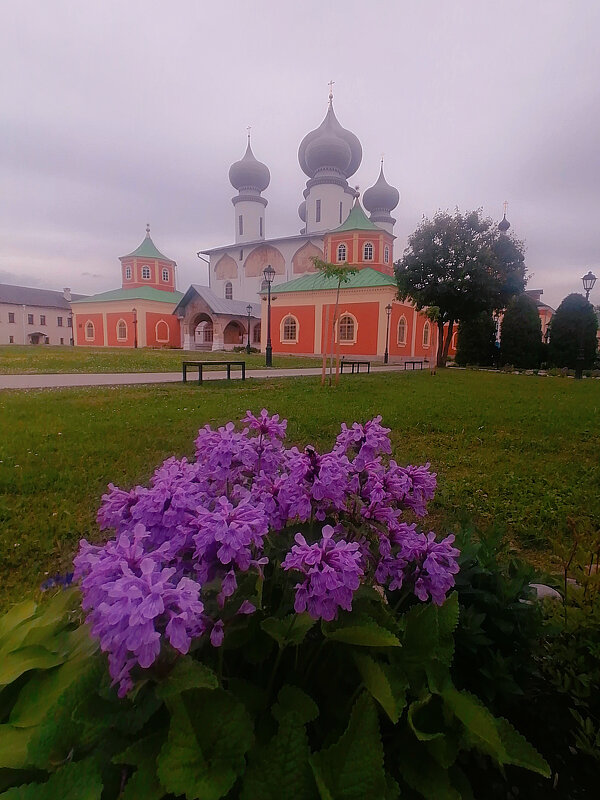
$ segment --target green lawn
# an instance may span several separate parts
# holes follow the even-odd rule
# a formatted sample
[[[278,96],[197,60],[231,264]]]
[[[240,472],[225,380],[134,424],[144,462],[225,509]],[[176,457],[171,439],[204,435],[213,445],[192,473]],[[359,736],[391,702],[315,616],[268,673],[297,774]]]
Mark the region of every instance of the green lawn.
[[[248,368],[265,368],[265,355],[259,353],[207,352],[193,352],[177,350],[142,348],[107,348],[52,346],[27,346],[9,345],[0,347],[0,374],[67,373],[113,373],[136,372],[180,372],[183,359],[221,360],[245,360]],[[286,368],[311,367],[321,365],[321,358],[300,357],[275,354],[272,366]]]
[[[288,418],[289,444],[316,442],[320,448],[330,447],[342,421],[365,420],[379,412],[393,432],[394,455],[402,463],[431,462],[439,477],[439,491],[428,523],[441,534],[467,516],[483,527],[499,525],[520,549],[547,564],[549,537],[565,530],[565,517],[592,515],[600,522],[600,464],[598,442],[598,415],[600,411],[600,382],[446,370],[434,376],[422,372],[345,376],[337,388],[322,389],[317,378],[294,378],[184,386],[173,385],[0,392],[0,604],[28,592],[42,581],[46,571],[65,569],[80,537],[100,538],[93,519],[108,481],[126,488],[146,480],[162,458],[192,453],[195,431],[205,423],[220,424],[263,406]]]

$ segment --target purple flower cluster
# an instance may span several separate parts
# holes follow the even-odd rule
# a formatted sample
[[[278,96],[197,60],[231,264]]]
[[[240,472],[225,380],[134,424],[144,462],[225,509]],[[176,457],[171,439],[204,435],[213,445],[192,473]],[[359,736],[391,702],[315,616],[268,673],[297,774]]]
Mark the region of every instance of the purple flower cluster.
[[[122,695],[132,687],[132,669],[151,667],[165,646],[186,654],[193,640],[203,636],[215,647],[220,646],[234,617],[254,613],[261,602],[248,593],[257,580],[240,580],[247,572],[268,581],[279,565],[295,584],[295,610],[329,621],[337,618],[340,610],[351,611],[354,592],[365,581],[383,591],[411,590],[418,599],[442,603],[454,583],[458,554],[450,537],[438,542],[401,519],[406,510],[417,518],[426,514],[426,505],[435,493],[436,478],[427,465],[403,467],[388,458],[391,451],[390,430],[381,425],[381,417],[342,428],[332,452],[319,453],[312,447],[286,449],[283,444],[287,423],[263,409],[257,416],[248,411],[239,430],[232,422],[214,431],[208,424],[197,433],[195,460],[168,458],[155,472],[148,486],[124,491],[110,484],[97,516],[100,527],[114,529],[117,538],[98,548],[83,540],[75,564],[75,579],[81,582],[84,606],[94,633],[109,656],[110,672]],[[279,555],[293,532],[296,540],[283,558]]]

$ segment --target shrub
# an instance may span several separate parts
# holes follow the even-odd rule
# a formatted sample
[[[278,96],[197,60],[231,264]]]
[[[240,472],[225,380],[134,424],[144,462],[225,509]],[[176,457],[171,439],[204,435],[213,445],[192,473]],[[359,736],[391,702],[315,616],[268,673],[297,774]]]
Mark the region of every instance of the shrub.
[[[490,366],[494,364],[497,356],[495,343],[496,331],[496,324],[490,312],[483,312],[473,319],[461,322],[458,329],[456,359],[456,363],[461,366],[469,365]]]
[[[452,536],[437,542],[434,533],[419,533],[416,524],[434,493],[436,477],[425,467],[403,467],[385,457],[392,448],[380,418],[343,428],[331,453],[283,448],[285,423],[263,411],[259,418],[247,413],[241,433],[231,423],[215,432],[206,425],[196,440],[196,461],[168,459],[153,475],[150,487],[124,491],[111,486],[99,512],[100,527],[115,529],[116,538],[100,548],[83,542],[75,564],[92,633],[107,654],[112,681],[119,686],[120,702],[96,674],[55,704],[55,727],[41,738],[54,744],[36,755],[29,748],[19,753],[18,764],[43,770],[18,797],[133,798],[168,794],[193,798],[322,798],[471,797],[468,780],[461,765],[472,751],[501,767],[513,764],[548,775],[548,765],[506,720],[495,718],[478,697],[454,686],[451,671],[459,609],[453,586],[458,567]],[[5,780],[21,784],[22,772]]]
[[[580,294],[574,293],[569,295],[562,301],[550,322],[549,357],[551,363],[558,367],[576,368],[580,349],[583,344],[584,368],[590,369],[594,366],[597,344],[596,334],[598,326],[598,321],[593,306]]]
[[[501,329],[501,359],[504,364],[508,363],[519,369],[531,369],[539,366],[541,345],[541,323],[535,302],[525,294],[521,294],[510,302],[503,317]]]

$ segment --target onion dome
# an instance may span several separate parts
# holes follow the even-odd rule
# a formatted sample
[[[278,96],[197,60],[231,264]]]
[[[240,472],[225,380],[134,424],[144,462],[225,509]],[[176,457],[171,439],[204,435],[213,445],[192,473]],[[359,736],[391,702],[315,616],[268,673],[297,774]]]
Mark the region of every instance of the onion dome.
[[[341,126],[334,113],[332,101],[333,97],[330,93],[328,111],[320,126],[306,135],[299,146],[298,157],[301,168],[308,177],[313,178],[317,171],[323,169],[333,169],[339,171],[347,178],[354,174],[360,165],[362,158],[362,147],[358,138],[355,134]]]
[[[510,223],[506,218],[506,214],[504,214],[503,218],[498,225],[498,229],[503,233],[506,233],[510,227]]]
[[[230,167],[229,174],[229,179],[232,185],[239,191],[247,190],[261,192],[267,188],[270,182],[270,172],[267,166],[256,159],[252,151],[250,143],[250,138],[248,135],[248,142],[246,151],[242,159],[236,162]]]
[[[306,202],[304,199],[300,204],[298,208],[298,213],[300,218],[302,222],[306,222]]]
[[[378,212],[390,212],[398,205],[400,198],[399,191],[394,187],[388,184],[384,176],[382,159],[380,173],[378,179],[375,184],[364,192],[363,197],[363,206],[372,214]]]

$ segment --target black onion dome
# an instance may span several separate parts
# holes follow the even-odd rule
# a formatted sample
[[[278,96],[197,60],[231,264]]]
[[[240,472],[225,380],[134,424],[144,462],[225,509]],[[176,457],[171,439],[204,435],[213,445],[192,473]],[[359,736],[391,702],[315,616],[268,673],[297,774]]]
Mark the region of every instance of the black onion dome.
[[[229,174],[229,179],[231,183],[238,191],[247,190],[252,190],[260,192],[264,191],[268,186],[270,182],[270,172],[267,166],[256,159],[251,149],[250,140],[248,140],[247,149],[242,159],[236,162],[230,167]]]
[[[382,162],[378,179],[374,185],[365,191],[362,198],[364,207],[371,213],[382,211],[390,212],[398,205],[400,198],[399,191],[394,187],[388,184],[384,175]]]
[[[498,229],[502,232],[505,233],[510,227],[510,222],[506,219],[506,215],[505,214],[503,218],[498,225]]]

